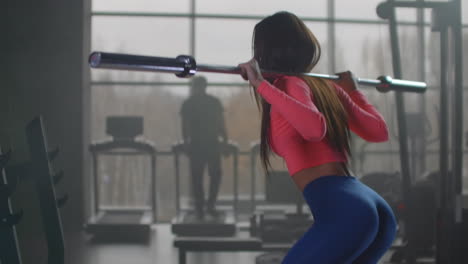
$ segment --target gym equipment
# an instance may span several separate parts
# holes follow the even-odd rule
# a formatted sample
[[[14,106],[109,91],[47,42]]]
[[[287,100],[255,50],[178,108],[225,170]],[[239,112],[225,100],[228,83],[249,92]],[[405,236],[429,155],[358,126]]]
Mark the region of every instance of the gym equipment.
[[[187,264],[187,253],[190,252],[251,252],[265,252],[278,251],[285,252],[293,245],[286,243],[282,244],[270,243],[263,243],[259,238],[245,237],[244,234],[240,234],[233,237],[178,237],[174,238],[174,247],[178,248],[179,264]],[[266,260],[268,257],[260,257],[260,260]],[[262,264],[261,262],[257,262],[258,264]]]
[[[409,210],[407,203],[413,203],[410,201],[404,201],[403,192],[403,186],[402,177],[400,172],[375,171],[361,175],[360,181],[369,186],[385,199],[392,208],[394,213],[398,220],[407,220],[403,214]],[[416,140],[424,140],[424,144],[428,145],[434,141],[434,139],[427,139],[424,134],[430,132],[425,129],[426,125],[430,129],[427,116],[421,113],[406,113],[405,117],[407,121],[406,128],[406,134],[411,151],[407,155],[411,163],[408,183],[414,182],[413,175],[419,175],[420,173],[417,169],[421,170],[426,168],[417,165],[419,160],[417,155],[420,154],[416,148]],[[364,143],[359,151],[360,171],[364,170],[364,164],[366,157],[370,154],[364,149],[370,144]],[[411,200],[413,199],[414,186],[410,185],[408,191]],[[401,137],[394,136],[396,140],[400,140]],[[439,136],[435,136],[436,141]],[[428,203],[433,201],[427,200]]]
[[[313,223],[313,219],[311,215],[303,212],[304,198],[291,179],[288,171],[271,171],[269,176],[265,178],[265,199],[267,203],[276,204],[296,204],[296,212],[288,214],[285,210],[277,209],[257,210],[256,205],[257,202],[255,197],[256,187],[256,175],[255,171],[256,163],[256,157],[259,153],[259,143],[253,143],[251,149],[251,162],[252,170],[251,181],[252,191],[251,195],[252,215],[250,218],[250,235],[254,237],[259,237],[263,243],[292,243],[305,233]]]
[[[172,73],[179,77],[188,77],[192,76],[197,72],[221,73],[228,74],[240,74],[240,68],[238,67],[215,65],[197,64],[193,57],[186,55],[180,55],[174,58],[147,56],[114,53],[98,52],[93,52],[89,57],[89,63],[92,68],[102,68],[124,70],[146,71]],[[357,78],[358,84],[376,87],[380,92],[387,92],[391,90],[421,93],[425,92],[427,87],[425,83],[419,82],[395,79],[388,76],[380,76],[377,80]],[[309,73],[291,73],[262,70],[264,76],[281,75],[289,75],[308,76],[336,80],[340,77],[332,75]]]
[[[266,202],[274,204],[296,204],[296,212],[288,213],[283,210],[267,210],[254,212],[250,219],[250,230],[251,236],[258,237],[265,243],[292,243],[303,235],[310,227],[313,223],[312,215],[304,213],[302,209],[304,202],[301,194],[294,185],[287,171],[271,171],[266,180]]]
[[[256,257],[255,262],[255,264],[281,264],[286,254],[285,252],[267,252]]]
[[[63,206],[67,200],[67,194],[57,199],[54,185],[59,181],[53,173],[51,164],[50,153],[48,150],[46,137],[42,119],[40,116],[33,119],[26,127],[26,136],[31,158],[31,176],[35,184],[39,199],[41,219],[46,239],[48,254],[47,263],[52,264],[65,264],[65,247],[60,213],[59,208]]]
[[[455,232],[463,220],[461,203],[457,202],[461,200],[462,164],[463,153],[462,149],[463,117],[463,81],[462,60],[463,56],[462,43],[461,12],[461,0],[455,0],[440,2],[412,1],[399,1],[389,0],[377,6],[377,13],[381,18],[389,20],[389,24],[394,72],[396,77],[401,77],[401,67],[395,10],[396,7],[427,8],[432,8],[432,31],[440,32],[440,67],[441,71],[440,114],[440,176],[437,180],[437,203],[436,250],[435,255],[436,263],[460,263],[461,249],[455,245],[453,241],[459,241],[460,234]],[[402,94],[397,93],[396,98],[400,140],[400,155],[402,171],[402,183],[404,202],[409,205],[411,183],[407,141],[405,112]],[[415,261],[417,257],[416,252],[410,248],[404,248],[404,256],[399,260],[411,263]],[[451,135],[452,148],[449,148],[449,139]],[[449,96],[453,97],[449,106]],[[450,128],[448,120],[452,120]],[[452,173],[448,173],[451,166]],[[453,111],[448,111],[450,106]]]
[[[220,211],[220,215],[213,219],[197,220],[193,210],[181,207],[180,174],[180,155],[185,152],[184,143],[180,142],[173,145],[172,150],[174,154],[175,177],[176,181],[176,206],[177,216],[173,219],[171,227],[172,229],[172,233],[178,236],[196,236],[200,237],[211,236],[225,236],[223,237],[233,236],[236,232],[236,225],[238,205],[238,156],[239,150],[237,145],[233,143],[222,144],[222,153],[228,153],[232,156],[233,162],[234,177],[233,196],[233,211]]]
[[[10,264],[18,264],[22,263],[22,259],[15,228],[22,218],[23,212],[13,214],[9,198],[16,188],[19,178],[30,180],[35,188],[37,195],[42,226],[44,232],[47,251],[47,263],[52,264],[63,264],[65,261],[64,240],[60,214],[59,209],[64,206],[68,198],[67,194],[57,199],[55,185],[59,183],[63,178],[64,173],[60,172],[56,173],[51,163],[58,155],[58,149],[49,151],[47,144],[46,134],[41,116],[37,116],[27,124],[25,131],[30,160],[18,165],[6,166],[11,157],[11,151],[5,153],[0,155],[0,263]]]
[[[89,149],[92,154],[93,160],[94,209],[93,213],[85,227],[86,231],[94,235],[96,238],[106,240],[120,240],[147,241],[151,232],[151,226],[157,217],[156,212],[156,155],[157,151],[152,142],[142,139],[135,139],[136,136],[143,133],[143,118],[134,116],[111,116],[107,118],[106,127],[106,132],[113,137],[113,139],[96,142],[90,145]],[[99,168],[98,155],[113,156],[147,156],[150,160],[150,183],[148,187],[150,198],[150,206],[144,206],[137,208],[104,208],[100,205],[99,182],[98,168]]]
[[[17,178],[8,177],[4,172],[4,169],[11,158],[11,150],[5,153],[2,153],[0,148],[0,263],[21,264],[21,257],[20,250],[18,245],[17,236],[15,225],[19,223],[22,217],[22,212],[14,214],[11,207],[10,198],[16,187],[17,182]]]
[[[468,263],[468,237],[465,235],[466,236],[461,236],[459,240],[460,251],[462,252],[462,263]],[[463,222],[459,230],[460,230],[460,234],[464,234],[468,234],[468,208],[465,207],[462,212]]]

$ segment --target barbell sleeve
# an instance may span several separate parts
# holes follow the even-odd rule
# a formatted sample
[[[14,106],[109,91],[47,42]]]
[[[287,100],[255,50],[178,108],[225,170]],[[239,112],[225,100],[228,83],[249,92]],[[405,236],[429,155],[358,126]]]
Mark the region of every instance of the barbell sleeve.
[[[89,63],[92,68],[117,69],[121,70],[158,72],[173,73],[179,77],[190,77],[199,72],[233,74],[241,74],[240,68],[236,66],[225,66],[217,65],[197,64],[193,57],[186,55],[180,55],[174,58],[135,55],[115,53],[99,52],[93,52],[89,57]],[[427,88],[426,83],[413,81],[394,79],[389,76],[382,76],[377,79],[367,79],[357,78],[357,81],[360,85],[376,87],[380,92],[387,92],[392,90],[396,91],[407,92],[424,93]],[[338,80],[340,76],[334,75],[312,73],[291,73],[262,70],[263,76],[282,75],[308,76],[333,80]]]
[[[97,68],[114,69],[136,71],[143,71],[160,72],[173,73],[180,77],[185,77],[194,75],[197,69],[195,60],[192,57],[181,55],[175,58],[147,56],[114,53],[94,52],[89,57],[89,63],[92,68]]]

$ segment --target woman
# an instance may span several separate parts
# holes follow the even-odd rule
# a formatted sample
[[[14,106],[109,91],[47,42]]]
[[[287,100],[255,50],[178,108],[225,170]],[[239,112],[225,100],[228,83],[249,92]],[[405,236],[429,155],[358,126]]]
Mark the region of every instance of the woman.
[[[262,114],[261,139],[261,158],[267,171],[269,167],[269,155],[271,150],[284,159],[294,182],[302,192],[314,216],[314,224],[294,245],[283,260],[284,264],[318,263],[318,264],[377,263],[391,245],[396,233],[396,222],[390,207],[379,195],[350,175],[347,162],[350,154],[350,130],[366,140],[373,142],[382,142],[388,140],[388,131],[385,121],[379,113],[356,88],[356,82],[350,72],[339,74],[340,79],[335,82],[309,77],[298,77],[282,75],[263,77],[259,68],[280,72],[307,72],[313,69],[320,57],[320,47],[318,41],[302,21],[293,14],[286,12],[280,12],[264,19],[255,26],[253,38],[253,47],[254,57],[248,62],[240,64],[242,77],[249,81],[255,91],[255,96]]]

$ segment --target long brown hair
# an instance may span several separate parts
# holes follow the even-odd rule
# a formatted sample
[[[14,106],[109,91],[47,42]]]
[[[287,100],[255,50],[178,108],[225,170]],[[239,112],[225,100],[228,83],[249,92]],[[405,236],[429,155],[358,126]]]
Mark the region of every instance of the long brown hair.
[[[301,20],[295,15],[288,12],[282,11],[267,17],[255,25],[252,43],[253,46],[254,58],[258,61],[260,68],[273,71],[297,73],[300,72],[310,72],[320,59],[321,54],[321,50],[319,42],[313,34]],[[319,78],[309,77],[301,77],[309,86],[314,96],[314,102],[317,108],[325,117],[327,126],[326,139],[331,146],[338,151],[343,152],[349,157],[350,155],[350,132],[347,124],[348,116],[335,90],[328,81]],[[271,167],[269,159],[271,151],[269,142],[270,122],[270,114],[271,105],[255,92],[253,92],[258,106],[262,114],[261,129],[260,155],[263,166],[267,173]],[[347,164],[344,164],[344,169],[348,171]],[[275,80],[266,78],[272,83]]]

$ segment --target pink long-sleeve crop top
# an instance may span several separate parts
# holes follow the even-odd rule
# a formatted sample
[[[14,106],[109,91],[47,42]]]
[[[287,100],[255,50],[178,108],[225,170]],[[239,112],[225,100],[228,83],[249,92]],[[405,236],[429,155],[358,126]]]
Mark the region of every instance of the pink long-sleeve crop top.
[[[264,80],[257,88],[258,93],[271,105],[270,116],[270,125],[269,143],[273,151],[285,160],[290,176],[304,169],[331,162],[346,162],[347,158],[345,154],[332,148],[326,141],[326,121],[323,115],[314,104],[314,97],[306,82],[298,77],[284,76],[277,79],[271,84]],[[388,140],[388,131],[386,123],[381,114],[371,105],[363,94],[357,90],[351,91],[349,94],[337,85],[332,83],[348,115],[348,125],[351,130],[365,140],[372,142],[382,142]]]

